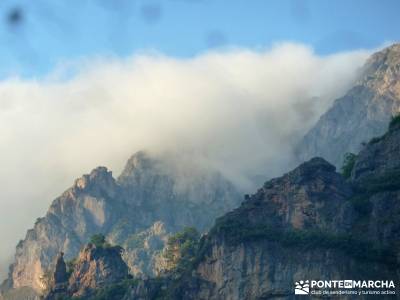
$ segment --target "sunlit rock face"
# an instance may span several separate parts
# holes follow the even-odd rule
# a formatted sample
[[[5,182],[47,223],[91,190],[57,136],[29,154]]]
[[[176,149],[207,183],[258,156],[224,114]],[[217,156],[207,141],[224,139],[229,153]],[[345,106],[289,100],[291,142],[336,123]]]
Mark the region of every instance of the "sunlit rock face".
[[[98,244],[89,243],[82,248],[71,266],[70,275],[67,271],[65,261],[64,263],[62,252],[58,257],[56,261],[56,265],[51,278],[47,293],[44,298],[46,300],[51,300],[64,299],[70,297],[76,297],[87,298],[93,295],[93,291],[102,287],[112,285],[129,278],[128,268],[121,255],[124,250],[119,246],[112,246],[106,243],[102,245]]]
[[[105,234],[109,242],[121,245],[127,250],[123,255],[132,273],[137,276],[146,275],[154,275],[162,269],[162,261],[160,255],[169,235],[187,226],[194,226],[203,232],[211,227],[215,219],[240,204],[242,197],[237,188],[219,173],[203,170],[191,179],[189,184],[180,180],[181,176],[174,171],[165,167],[162,160],[151,156],[143,152],[138,152],[129,159],[124,170],[118,179],[114,179],[110,171],[103,167],[99,167],[75,181],[74,185],[53,201],[45,217],[38,219],[32,229],[28,230],[25,239],[19,243],[16,249],[15,260],[12,266],[8,281],[8,285],[14,288],[30,287],[40,294],[45,288],[42,278],[44,274],[53,268],[55,257],[62,251],[66,261],[73,259],[93,234],[100,233]]]
[[[395,44],[372,55],[360,72],[360,79],[344,96],[336,100],[332,106],[306,135],[296,150],[299,161],[304,161],[316,156],[321,156],[338,167],[342,165],[343,157],[346,152],[357,153],[362,148],[362,144],[367,142],[372,138],[384,133],[392,116],[400,112],[400,44]]]
[[[68,292],[70,295],[79,297],[86,296],[91,290],[101,286],[115,283],[128,277],[128,268],[120,254],[123,248],[115,247],[110,247],[106,248],[98,247],[92,244],[88,244],[79,254],[73,272],[69,280]]]

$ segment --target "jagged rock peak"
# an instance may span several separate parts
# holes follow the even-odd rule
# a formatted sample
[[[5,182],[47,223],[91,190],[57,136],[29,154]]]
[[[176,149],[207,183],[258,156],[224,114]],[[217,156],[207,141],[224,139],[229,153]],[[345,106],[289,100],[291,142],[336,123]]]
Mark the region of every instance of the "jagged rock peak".
[[[356,153],[363,149],[361,145],[376,136],[383,134],[386,130],[391,117],[400,112],[400,44],[395,44],[372,55],[361,70],[359,79],[352,88],[350,88],[344,96],[335,100],[331,108],[324,114],[320,118],[313,128],[307,133],[295,151],[300,162],[315,156],[321,156],[337,166],[342,166],[344,155],[348,152]]]
[[[92,173],[83,175],[82,177],[75,180],[74,187],[83,190],[90,186],[94,184],[98,184],[102,185],[103,184],[107,185],[112,182],[114,182],[113,175],[112,177],[112,172],[107,169],[106,167],[100,166],[91,171],[91,172]]]
[[[389,93],[393,96],[399,98],[400,94],[400,44],[395,44],[372,55],[366,63],[363,72],[363,77],[360,83],[372,89],[381,94]]]
[[[156,159],[152,158],[146,151],[138,151],[129,158],[121,174],[118,179],[120,180],[118,181],[125,181],[130,178],[135,174],[139,172],[139,173],[153,168],[156,162]]]
[[[400,61],[400,43],[396,43],[392,45],[388,47],[387,47],[380,51],[375,53],[367,60],[366,65],[366,71],[370,70],[374,72],[375,71],[381,69],[386,69],[385,66],[398,64]]]
[[[359,84],[369,88],[376,92],[378,96],[384,96],[396,99],[398,102],[400,98],[400,44],[394,44],[374,54],[367,60],[362,73],[363,77]],[[400,110],[394,108],[391,113],[394,114]]]

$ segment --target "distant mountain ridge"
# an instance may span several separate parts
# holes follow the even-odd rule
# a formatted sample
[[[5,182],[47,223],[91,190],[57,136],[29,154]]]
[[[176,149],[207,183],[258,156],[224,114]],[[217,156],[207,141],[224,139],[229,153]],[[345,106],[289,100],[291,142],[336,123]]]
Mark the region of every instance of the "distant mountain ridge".
[[[75,257],[81,248],[93,234],[104,233],[110,242],[121,245],[128,251],[123,254],[132,274],[137,276],[157,274],[163,267],[163,262],[158,258],[169,235],[187,226],[194,226],[203,232],[211,227],[216,217],[237,206],[242,201],[242,195],[232,183],[217,172],[202,170],[197,177],[191,179],[190,186],[182,185],[176,172],[163,165],[163,161],[144,152],[138,152],[129,159],[119,179],[114,179],[111,172],[104,167],[100,167],[76,180],[73,186],[53,201],[45,217],[38,219],[32,229],[28,230],[25,238],[17,245],[14,264],[11,264],[9,277],[3,284],[2,290],[30,288],[39,295],[46,287],[42,279],[43,275],[54,267],[54,260],[60,252],[66,253],[64,257],[66,261]]]
[[[328,111],[322,115],[317,123],[305,136],[295,151],[299,162],[305,161],[315,156],[321,156],[339,168],[342,164],[344,154],[348,152],[357,153],[362,147],[362,143],[368,142],[371,138],[383,134],[391,117],[400,111],[400,44],[395,44],[372,55],[368,60],[362,70],[360,79],[344,96],[336,100]]]

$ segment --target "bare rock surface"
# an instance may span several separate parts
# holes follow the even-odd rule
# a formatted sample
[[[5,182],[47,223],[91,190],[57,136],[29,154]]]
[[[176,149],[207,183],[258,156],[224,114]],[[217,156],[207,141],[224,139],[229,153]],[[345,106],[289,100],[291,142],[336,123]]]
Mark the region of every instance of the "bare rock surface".
[[[181,180],[184,176],[179,175],[176,171],[166,168],[161,159],[153,157],[144,152],[138,152],[129,159],[120,177],[116,180],[110,171],[102,166],[76,180],[73,186],[65,191],[61,196],[54,200],[45,216],[37,220],[33,228],[28,231],[24,240],[20,241],[16,248],[15,260],[10,269],[9,277],[3,285],[3,290],[29,288],[39,295],[48,288],[43,280],[44,275],[54,269],[55,258],[62,251],[66,262],[76,257],[82,246],[86,244],[93,234],[103,233],[111,243],[120,245],[126,249],[123,256],[132,274],[136,276],[151,276],[162,270],[162,262],[159,257],[169,235],[187,226],[194,226],[203,231],[209,229],[217,217],[238,206],[242,199],[242,195],[232,183],[217,172],[202,170],[199,176],[192,178],[189,184]]]
[[[328,111],[320,117],[319,121],[315,125],[305,136],[296,150],[299,161],[305,161],[315,156],[321,156],[339,168],[342,164],[344,154],[348,152],[358,153],[362,147],[362,143],[368,142],[372,138],[383,134],[386,130],[391,117],[400,112],[400,44],[395,44],[371,56],[360,73],[360,78],[352,88],[342,97],[336,100]]]

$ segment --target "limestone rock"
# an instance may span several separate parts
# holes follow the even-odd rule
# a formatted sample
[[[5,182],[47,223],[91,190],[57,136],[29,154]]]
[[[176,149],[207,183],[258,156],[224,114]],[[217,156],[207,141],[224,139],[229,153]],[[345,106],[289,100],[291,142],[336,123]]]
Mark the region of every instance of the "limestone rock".
[[[371,56],[361,72],[360,78],[352,88],[342,97],[336,100],[331,107],[305,136],[296,150],[299,161],[304,161],[316,156],[321,156],[338,167],[342,165],[343,157],[346,152],[358,153],[362,149],[362,144],[377,136],[381,135],[385,132],[391,116],[400,112],[400,44],[395,44]]]
[[[39,295],[48,288],[43,284],[43,276],[54,268],[55,259],[60,252],[65,253],[64,258],[67,262],[74,258],[94,234],[103,233],[111,243],[123,246],[127,250],[123,256],[134,276],[147,276],[156,274],[163,267],[159,256],[169,236],[187,226],[194,226],[203,232],[211,227],[215,219],[238,205],[242,199],[241,194],[234,185],[220,174],[209,170],[203,170],[191,178],[191,183],[183,180],[190,177],[180,173],[165,164],[163,158],[152,156],[144,152],[138,152],[129,159],[119,179],[114,179],[111,172],[104,167],[99,167],[75,181],[74,185],[54,200],[45,216],[37,220],[33,228],[28,231],[25,238],[16,247],[15,259],[8,279],[4,285],[6,290],[30,287]]]
[[[86,296],[93,290],[100,287],[110,285],[120,281],[128,277],[128,268],[121,256],[122,248],[118,246],[98,247],[92,244],[88,244],[79,254],[74,270],[69,280],[68,294],[72,296]]]

